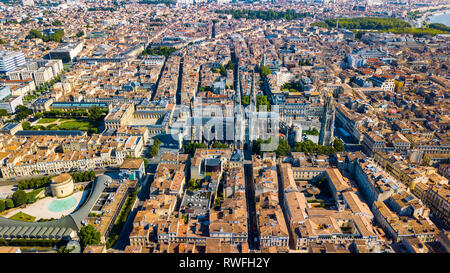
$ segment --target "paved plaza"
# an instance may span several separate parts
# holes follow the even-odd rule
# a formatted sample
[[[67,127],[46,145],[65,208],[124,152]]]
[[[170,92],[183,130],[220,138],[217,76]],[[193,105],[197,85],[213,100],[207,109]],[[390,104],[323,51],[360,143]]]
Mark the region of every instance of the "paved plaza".
[[[76,210],[86,197],[88,193],[88,191],[78,192],[74,192],[71,196],[61,199],[54,197],[47,197],[27,206],[26,208],[20,209],[16,209],[11,211],[7,214],[2,216],[8,218],[17,213],[22,212],[32,216],[36,217],[36,221],[42,218],[47,219],[53,218],[57,219],[62,217],[68,215]],[[49,206],[53,201],[58,200],[62,200],[68,198],[73,198],[77,199],[74,205],[67,209],[59,212],[54,212],[49,210]]]

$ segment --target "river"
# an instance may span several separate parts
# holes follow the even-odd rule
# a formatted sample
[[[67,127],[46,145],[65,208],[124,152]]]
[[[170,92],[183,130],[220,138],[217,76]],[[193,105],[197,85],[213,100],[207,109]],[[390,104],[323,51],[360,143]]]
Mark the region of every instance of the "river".
[[[429,17],[427,21],[430,23],[440,23],[445,24],[445,25],[450,27],[450,12],[447,11],[446,13],[442,13],[433,15]]]

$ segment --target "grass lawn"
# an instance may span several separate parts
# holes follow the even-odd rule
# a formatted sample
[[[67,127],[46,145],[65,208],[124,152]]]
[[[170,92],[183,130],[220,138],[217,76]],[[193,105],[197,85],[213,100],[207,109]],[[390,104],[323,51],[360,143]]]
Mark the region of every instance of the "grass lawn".
[[[18,212],[18,213],[10,217],[9,218],[9,219],[22,221],[33,222],[35,222],[34,221],[36,217],[26,214],[22,212]]]
[[[61,130],[82,130],[87,131],[90,127],[91,126],[89,122],[79,121],[68,121],[64,122],[58,126]]]
[[[52,123],[58,120],[57,118],[42,118],[36,123],[41,124]]]
[[[32,127],[36,130],[78,130],[87,131],[90,129],[89,128],[93,127],[90,122],[86,121],[78,121],[75,119],[53,118],[42,118],[36,123],[39,124],[47,124],[45,125],[36,125]]]

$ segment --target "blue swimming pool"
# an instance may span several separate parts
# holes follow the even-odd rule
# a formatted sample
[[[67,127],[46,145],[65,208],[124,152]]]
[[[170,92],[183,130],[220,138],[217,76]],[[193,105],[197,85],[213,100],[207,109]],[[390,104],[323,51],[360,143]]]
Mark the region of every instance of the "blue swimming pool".
[[[72,208],[76,205],[77,201],[77,200],[75,197],[71,196],[63,199],[58,199],[53,201],[49,204],[48,209],[53,212],[61,212],[66,211]]]

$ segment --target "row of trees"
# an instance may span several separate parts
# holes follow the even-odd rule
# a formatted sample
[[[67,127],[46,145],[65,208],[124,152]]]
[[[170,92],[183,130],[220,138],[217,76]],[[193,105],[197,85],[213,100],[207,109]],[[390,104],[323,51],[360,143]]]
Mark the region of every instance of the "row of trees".
[[[98,106],[94,105],[95,106],[91,106],[88,110],[82,109],[77,109],[64,111],[59,109],[51,109],[53,110],[43,112],[42,114],[44,117],[53,118],[85,118],[94,123],[98,121],[102,118],[102,116],[107,114],[108,113],[108,109],[107,108],[103,109]]]
[[[53,24],[51,25],[56,26],[61,26],[64,24],[59,20],[57,19],[51,23]]]
[[[116,10],[114,7],[108,7],[98,6],[96,7],[91,7],[86,10],[91,11],[108,11],[112,12]]]
[[[9,115],[6,109],[0,109],[0,117],[6,116],[10,116]]]
[[[299,19],[304,18],[311,15],[308,13],[298,13],[292,9],[288,9],[284,11],[278,11],[270,9],[268,10],[253,10],[243,9],[239,10],[235,9],[233,10],[216,10],[215,12],[219,14],[230,14],[236,19],[244,18],[249,19],[261,19],[266,21],[283,19],[287,21]]]
[[[300,142],[296,143],[293,149],[294,152],[302,152],[308,154],[329,155],[333,154],[337,152],[341,152],[345,151],[345,147],[343,142],[339,139],[335,139],[333,143],[333,146],[328,146],[320,145],[315,143],[310,140],[307,140],[303,142]]]
[[[17,187],[21,190],[28,189],[35,189],[40,188],[46,186],[50,183],[51,179],[51,177],[47,176],[43,176],[45,177],[34,178],[27,180],[20,180]]]
[[[448,34],[450,33],[450,32],[437,29],[433,28],[423,27],[421,28],[392,28],[387,31],[392,33],[399,34],[410,34],[414,36],[419,37],[426,35]]]
[[[91,181],[95,179],[96,177],[96,175],[94,171],[92,170],[88,171],[82,172],[77,172],[71,173],[72,178],[74,182],[74,183],[81,182]]]
[[[348,29],[359,29],[382,30],[386,30],[394,28],[410,28],[411,24],[402,20],[395,18],[388,18],[366,17],[360,17],[356,18],[347,18],[331,19],[327,19],[323,22],[312,23],[312,25],[321,27],[325,27],[332,28],[337,26]],[[338,19],[339,21],[337,25]]]
[[[207,148],[206,144],[202,143],[191,142],[187,142],[183,147],[184,153],[187,153],[191,155],[192,156],[194,155],[197,148]]]
[[[212,146],[212,148],[221,149],[229,148],[229,145],[225,143],[217,142],[215,142]]]
[[[137,197],[137,191],[134,191],[128,196],[114,225],[112,228],[106,243],[106,247],[109,248],[113,246],[117,241],[129,214]]]
[[[156,138],[155,138],[153,143],[150,149],[150,152],[149,153],[151,157],[154,157],[158,155],[158,152],[160,147],[162,143],[160,139]]]
[[[241,100],[241,103],[244,105],[249,105],[250,101],[250,99],[249,95],[244,95]]]
[[[265,79],[268,75],[272,74],[272,71],[266,66],[262,65],[261,67],[260,65],[260,75],[261,79]]]
[[[339,139],[335,139],[333,146],[329,146],[319,145],[315,143],[310,140],[305,141],[296,143],[292,151],[295,152],[303,152],[308,154],[329,155],[333,154],[337,152],[341,152],[345,151],[345,147],[343,142]],[[273,151],[279,156],[288,156],[291,152],[291,147],[287,141],[283,138],[279,138],[278,146]],[[266,151],[261,151],[261,144],[270,144],[272,140],[271,139],[261,140],[263,139],[253,140],[253,153],[261,155]]]
[[[161,55],[165,57],[166,58],[176,51],[177,49],[174,47],[169,47],[165,46],[159,47],[153,47],[152,49],[151,45],[145,49],[141,54],[141,56],[152,55]]]
[[[17,186],[19,190],[32,189],[37,189],[39,188],[48,186],[51,181],[52,176],[43,176],[45,177],[34,178],[27,180],[23,180],[19,181]],[[81,172],[77,172],[71,173],[71,175],[75,183],[80,182],[90,181],[95,179],[96,175],[94,171],[92,170],[88,170],[90,171]]]
[[[187,153],[191,155],[192,157],[195,153],[196,149],[201,148],[208,148],[206,144],[202,143],[191,142],[187,142],[183,147],[184,153]],[[228,144],[219,142],[215,142],[211,147],[213,148],[220,149],[224,149],[229,148],[229,146]]]
[[[20,189],[13,193],[12,197],[5,200],[0,200],[0,213],[4,211],[5,210],[21,206],[25,204],[31,204],[37,201],[36,196],[40,191],[41,190],[33,191],[32,191],[28,193]]]
[[[366,32],[357,30],[374,30],[380,32],[389,32],[399,34],[411,34],[415,36],[433,35],[440,34],[446,34],[450,33],[450,28],[442,24],[435,23],[419,28],[413,28],[409,23],[399,19],[393,18],[362,17],[358,18],[339,18],[338,27],[354,30],[356,38],[360,38]],[[327,19],[328,20],[317,22],[310,25],[327,28],[336,27],[338,19]]]
[[[225,66],[225,69],[230,70],[234,70],[234,66],[231,60],[229,60]]]
[[[446,24],[436,23],[432,23],[428,25],[428,28],[431,28],[443,31],[450,32],[450,27],[445,25]]]

